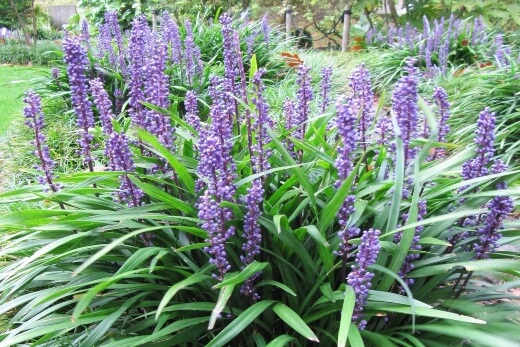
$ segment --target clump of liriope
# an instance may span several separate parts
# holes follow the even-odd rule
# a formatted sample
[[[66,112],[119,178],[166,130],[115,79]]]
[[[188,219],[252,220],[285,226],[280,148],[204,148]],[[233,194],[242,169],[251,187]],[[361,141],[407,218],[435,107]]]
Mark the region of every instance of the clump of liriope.
[[[486,344],[504,342],[491,327],[470,325],[484,322],[463,311],[455,298],[446,291],[459,268],[459,259],[470,259],[471,253],[439,258],[438,250],[444,248],[442,224],[454,220],[448,206],[459,183],[443,172],[431,175],[435,189],[427,183],[414,192],[424,173],[431,173],[433,165],[444,165],[450,176],[460,167],[455,158],[439,152],[433,159],[438,162],[419,163],[420,176],[408,187],[412,201],[395,194],[396,180],[412,176],[412,162],[423,159],[414,153],[421,145],[416,139],[417,94],[413,73],[404,77],[396,89],[390,114],[375,122],[368,73],[362,66],[351,77],[351,93],[336,103],[335,138],[324,139],[321,113],[331,92],[325,80],[315,102],[307,91],[312,90],[310,65],[299,71],[298,99],[288,102],[286,113],[294,141],[292,152],[283,147],[285,132],[273,122],[261,69],[246,76],[241,49],[239,37],[226,16],[222,18],[230,58],[208,78],[208,99],[197,83],[199,75],[186,72],[186,62],[174,63],[173,41],[177,41],[176,24],[165,15],[159,33],[152,33],[143,16],[137,19],[131,33],[127,75],[122,76],[126,88],[94,69],[83,72],[101,129],[87,129],[104,135],[105,152],[97,151],[97,158],[107,163],[105,172],[84,172],[63,177],[68,189],[36,195],[48,209],[0,217],[0,227],[11,232],[8,246],[0,251],[14,261],[0,270],[4,294],[0,297],[0,315],[14,310],[13,329],[0,335],[2,345],[32,343],[39,337],[51,344],[120,345],[244,345],[281,343],[335,345],[367,343],[387,345],[402,343],[452,345],[461,341],[460,331],[478,332]],[[489,213],[477,216],[472,247],[478,264],[495,265],[485,259],[496,246],[500,225],[511,208],[510,200],[496,196],[488,203]],[[408,170],[388,178],[378,164],[402,157]],[[182,77],[191,76],[194,83],[179,94],[168,74],[177,69]],[[394,153],[369,143],[374,122],[379,125],[378,135],[387,148],[395,141]],[[503,176],[507,167],[486,154],[488,172]],[[127,108],[118,106],[108,87],[114,87],[130,98]],[[436,91],[439,120],[447,117],[448,109],[441,91]],[[500,291],[476,286],[476,298],[496,297]],[[394,244],[390,240],[400,217],[409,245],[397,234]],[[414,336],[407,322],[412,316],[422,316]],[[40,189],[39,185],[1,196],[7,198]],[[40,127],[38,112],[31,112],[29,120]],[[45,330],[35,324],[35,316],[46,320]],[[402,288],[395,284],[396,274],[406,279]],[[350,329],[340,330],[351,312]],[[490,308],[495,312],[485,320],[497,321],[497,307]],[[64,210],[58,210],[53,201],[65,201]],[[410,285],[413,298],[400,295]],[[423,193],[434,196],[427,205]],[[438,142],[445,135],[439,124]],[[506,184],[500,180],[495,187],[503,190]],[[414,219],[422,225],[406,227]],[[387,135],[394,130],[402,139]],[[478,313],[488,308],[480,303]],[[455,329],[446,320],[459,323]]]
[[[398,54],[404,53],[419,60],[424,69],[424,77],[430,79],[439,75],[446,76],[449,66],[456,66],[462,63],[472,62],[478,58],[488,58],[493,55],[487,52],[485,47],[492,42],[488,33],[482,17],[477,17],[472,21],[464,21],[457,18],[452,14],[448,19],[441,17],[430,22],[426,16],[423,17],[423,27],[421,32],[410,23],[406,23],[404,27],[392,27],[385,33],[376,29],[367,30],[366,39],[367,46],[373,46],[391,49]],[[501,44],[499,33],[494,43],[497,60],[503,62],[502,52],[507,51],[508,47]],[[465,51],[466,55],[460,53]]]
[[[469,160],[463,164],[461,176],[465,180],[469,180],[485,176],[491,174],[498,174],[507,171],[507,165],[499,159],[493,159],[494,155],[495,127],[495,114],[490,111],[489,108],[485,108],[479,115],[477,123],[477,128],[475,132],[476,157]],[[513,210],[513,202],[510,196],[496,196],[487,204],[489,212],[484,216],[483,215],[466,217],[459,221],[460,225],[468,229],[477,228],[475,232],[477,239],[473,246],[476,253],[475,258],[482,259],[489,257],[489,253],[493,251],[498,245],[497,243],[501,236],[500,232],[503,221]],[[451,240],[453,243],[466,240],[472,234],[468,231],[455,236]],[[507,182],[499,182],[496,186],[497,189],[507,189]],[[459,189],[460,192],[468,189],[468,185]],[[477,226],[483,223],[483,226]],[[461,202],[465,202],[464,198]]]

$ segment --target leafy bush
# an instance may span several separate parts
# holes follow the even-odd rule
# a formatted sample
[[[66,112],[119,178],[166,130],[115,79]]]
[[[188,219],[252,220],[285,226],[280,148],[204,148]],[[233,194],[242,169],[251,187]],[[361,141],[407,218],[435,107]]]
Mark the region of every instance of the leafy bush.
[[[0,45],[0,64],[26,65],[31,64],[41,66],[51,66],[61,61],[60,47],[52,42],[46,42],[44,41],[33,47],[28,46],[25,44],[12,42],[5,45]]]
[[[134,23],[127,64],[118,65],[126,87],[121,115],[108,92],[119,77],[97,79],[83,45],[73,36],[64,42],[64,58],[67,64],[68,96],[77,120],[84,171],[59,175],[45,145],[39,95],[27,92],[25,118],[35,134],[39,182],[0,195],[2,203],[40,203],[42,208],[19,210],[0,216],[0,227],[5,235],[0,256],[9,260],[1,270],[1,314],[12,313],[12,329],[0,335],[0,346],[23,345],[60,346],[153,346],[296,345],[444,346],[468,342],[485,346],[516,346],[518,306],[507,300],[519,282],[518,252],[497,250],[495,246],[517,243],[517,221],[503,221],[512,209],[514,192],[504,188],[519,178],[519,172],[509,170],[493,155],[494,119],[487,110],[479,114],[480,130],[476,134],[477,151],[470,147],[447,156],[441,147],[445,145],[447,111],[441,89],[435,91],[436,108],[431,109],[418,95],[418,72],[410,62],[393,93],[391,119],[374,102],[367,69],[359,67],[350,78],[348,97],[331,106],[331,70],[311,71],[307,65],[298,66],[292,91],[282,107],[270,112],[269,96],[278,93],[276,80],[265,84],[254,57],[246,75],[238,42],[228,16],[222,17],[223,61],[221,68],[209,70],[207,98],[192,93],[196,82],[180,97],[167,71],[165,44],[148,32],[142,21]],[[203,74],[186,61],[178,65],[180,75],[192,82]],[[105,139],[105,151],[93,147],[95,131]],[[106,169],[93,168],[98,157]],[[94,122],[94,104],[98,121]]]
[[[466,70],[462,76],[452,78],[464,80],[459,86],[450,86],[450,82],[446,80],[445,84],[453,89],[451,100],[453,106],[453,119],[451,123],[453,130],[451,138],[460,143],[468,143],[475,128],[471,119],[468,119],[470,114],[477,112],[485,105],[489,105],[491,109],[497,115],[498,133],[497,150],[506,153],[515,160],[520,139],[519,129],[516,125],[520,116],[520,105],[518,101],[518,79],[517,66],[513,61],[513,66],[501,68],[491,67],[480,69]]]
[[[389,88],[399,79],[399,72],[405,61],[409,57],[416,59],[424,74],[425,80],[441,79],[457,70],[460,70],[473,65],[486,64],[495,60],[494,55],[510,48],[503,42],[502,35],[496,35],[491,31],[487,30],[481,18],[475,18],[472,22],[468,20],[460,20],[452,16],[448,19],[443,18],[430,22],[424,17],[422,31],[418,30],[409,23],[399,29],[391,27],[387,33],[371,29],[367,34],[366,40],[368,47],[376,47],[383,50],[379,56],[369,63],[376,75],[380,77],[376,89],[380,92],[384,89]]]

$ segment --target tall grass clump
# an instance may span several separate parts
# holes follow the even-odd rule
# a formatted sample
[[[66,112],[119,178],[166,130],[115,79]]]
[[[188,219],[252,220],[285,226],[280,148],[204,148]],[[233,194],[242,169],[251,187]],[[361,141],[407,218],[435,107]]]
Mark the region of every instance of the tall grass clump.
[[[422,31],[409,24],[399,28],[389,28],[387,32],[372,30],[367,31],[366,42],[369,51],[376,51],[381,54],[369,60],[369,64],[376,77],[373,81],[374,87],[379,93],[390,91],[402,74],[402,69],[410,57],[416,59],[420,72],[420,90],[430,95],[436,86],[441,85],[448,91],[453,108],[450,123],[453,129],[448,139],[464,145],[471,143],[477,115],[484,107],[489,106],[496,113],[499,134],[496,149],[513,157],[518,144],[515,124],[518,114],[516,84],[518,77],[519,50],[512,42],[511,38],[501,33],[488,30],[480,17],[463,20],[452,17],[436,19],[431,22],[424,17]]]
[[[390,88],[399,78],[399,72],[408,56],[417,59],[425,81],[438,81],[451,74],[460,74],[463,69],[474,66],[483,67],[495,64],[500,66],[509,65],[509,61],[518,58],[514,54],[510,45],[505,42],[503,35],[487,29],[481,17],[470,19],[461,20],[452,15],[447,19],[443,17],[431,22],[424,16],[422,30],[417,29],[409,23],[400,28],[390,27],[386,33],[375,29],[368,31],[366,35],[366,45],[369,50],[378,50],[381,54],[375,59],[371,60],[370,64],[374,71],[380,78],[375,82],[375,86],[378,91]]]
[[[30,47],[23,43],[13,42],[9,42],[0,46],[0,64],[21,65],[46,66],[52,66],[61,60],[60,49],[59,45],[58,45],[52,41],[41,41],[35,47]]]
[[[66,174],[57,172],[48,147],[39,94],[28,91],[24,113],[30,130],[35,133],[36,183],[0,195],[3,204],[24,202],[41,203],[40,207],[1,215],[3,267],[0,271],[0,313],[11,316],[11,328],[0,335],[0,346],[176,346],[275,346],[282,345],[315,346],[444,346],[465,343],[487,346],[517,346],[518,309],[509,290],[519,285],[517,252],[501,250],[500,246],[517,243],[517,223],[508,221],[517,194],[506,187],[517,180],[519,171],[508,167],[494,154],[495,116],[487,109],[480,113],[474,147],[450,153],[434,150],[445,147],[447,103],[439,101],[431,108],[418,93],[418,70],[411,59],[394,89],[389,112],[376,103],[369,70],[362,64],[351,75],[347,94],[331,100],[330,70],[314,71],[305,64],[296,68],[296,81],[282,108],[273,111],[267,96],[279,87],[276,80],[267,80],[255,54],[245,64],[242,39],[228,14],[219,17],[222,39],[222,61],[199,62],[200,48],[188,33],[181,50],[193,52],[176,66],[168,65],[171,51],[181,43],[175,34],[170,41],[151,31],[142,18],[135,19],[129,41],[118,47],[116,34],[101,59],[113,59],[112,71],[96,67],[96,60],[90,60],[85,36],[69,36],[64,43],[65,68],[61,74],[71,93],[63,94],[73,106],[83,170]],[[109,92],[122,87],[120,97]],[[326,80],[318,88],[317,75]],[[433,98],[444,100],[440,91]]]

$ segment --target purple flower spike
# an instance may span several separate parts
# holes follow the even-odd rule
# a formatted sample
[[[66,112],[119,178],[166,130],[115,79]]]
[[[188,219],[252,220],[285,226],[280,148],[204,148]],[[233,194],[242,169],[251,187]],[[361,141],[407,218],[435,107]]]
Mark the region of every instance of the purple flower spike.
[[[115,106],[115,110],[116,114],[118,114],[122,112],[122,109],[124,105],[125,99],[123,93],[124,92],[120,89],[116,89],[114,90]]]
[[[495,250],[498,246],[498,241],[502,236],[499,230],[503,229],[503,221],[513,210],[514,206],[512,198],[508,196],[495,196],[488,204],[488,212],[484,220],[484,224],[476,230],[477,237],[477,241],[474,245],[476,259],[485,259],[489,258],[489,253]],[[491,169],[492,173],[496,174],[504,172],[507,170],[507,166],[502,161],[498,160],[493,165]],[[496,185],[496,189],[507,189],[507,186],[505,182],[501,182]]]
[[[222,202],[227,201],[231,202],[235,201],[236,186],[233,182],[237,176],[235,164],[231,152],[233,146],[232,137],[232,127],[228,115],[228,106],[223,98],[219,96],[219,84],[217,79],[213,79],[213,83],[210,92],[216,97],[213,101],[210,111],[211,122],[210,126],[201,132],[199,144],[199,160],[197,171],[200,178],[197,185],[201,189],[206,186],[205,195],[199,199],[199,217],[203,220],[202,227],[210,234],[207,241],[211,245],[204,250],[211,255],[210,262],[216,265],[218,273],[213,276],[221,281],[230,267],[226,257],[225,246],[226,241],[235,233],[235,228],[224,225],[233,218],[232,210],[219,206]]]
[[[184,55],[186,59],[186,71],[188,83],[190,85],[194,83],[196,77],[201,75],[203,70],[201,58],[201,54],[200,49],[195,43],[191,24],[187,19],[185,22],[186,33],[185,44],[185,53]]]
[[[262,31],[264,38],[264,42],[267,44],[269,44],[269,38],[270,28],[269,26],[267,13],[262,17],[261,28],[262,26]]]
[[[38,158],[41,164],[36,168],[44,174],[38,177],[39,184],[48,185],[49,189],[56,193],[59,189],[59,186],[54,183],[53,169],[56,163],[51,159],[48,146],[46,144],[46,138],[43,134],[42,131],[44,124],[44,116],[41,110],[41,100],[40,96],[30,89],[24,97],[23,101],[26,105],[23,110],[26,119],[25,124],[34,131],[35,138],[33,142],[35,149],[34,153]]]
[[[259,178],[253,181],[251,188],[248,189],[248,193],[245,199],[245,203],[248,209],[248,210],[244,218],[244,230],[243,237],[245,241],[242,246],[245,255],[241,255],[240,258],[245,267],[253,262],[256,255],[260,254],[260,246],[262,238],[260,226],[258,220],[261,215],[261,211],[260,207],[263,199],[263,193],[262,182]],[[259,272],[245,281],[241,288],[241,292],[255,301],[261,298],[260,297],[253,285],[254,280],[259,276]]]
[[[198,206],[199,210],[198,217],[203,221],[202,228],[208,232],[209,237],[207,242],[211,243],[209,247],[205,247],[204,251],[210,254],[209,262],[217,267],[218,274],[213,274],[214,277],[221,281],[223,280],[225,273],[229,271],[231,267],[227,258],[227,254],[225,248],[226,241],[234,234],[234,227],[230,227],[227,231],[224,224],[227,219],[226,217],[226,213],[223,208],[219,206],[218,202],[210,194],[207,189],[204,194],[200,199]]]
[[[133,21],[129,45],[129,72],[130,76],[129,87],[129,107],[130,105],[129,114],[133,123],[137,126],[143,128],[145,127],[145,121],[144,108],[140,101],[144,101],[145,99],[143,91],[143,69],[147,60],[145,52],[151,33],[146,21],[146,17],[143,15],[135,18]]]
[[[374,114],[373,108],[374,100],[374,95],[371,84],[369,71],[365,67],[363,63],[361,66],[354,70],[350,79],[349,85],[352,91],[352,97],[357,99],[357,107],[359,107],[359,117],[358,131],[359,135],[358,139],[361,143],[365,153],[368,142],[368,131],[373,122]]]
[[[320,89],[319,108],[322,114],[331,103],[331,97],[330,95],[332,87],[332,71],[333,73],[332,67],[325,67],[322,69],[321,76]]]
[[[351,195],[346,198],[337,214],[338,218],[338,223],[340,228],[338,232],[338,237],[340,241],[338,248],[338,250],[333,253],[343,258],[346,263],[350,251],[352,246],[348,242],[349,240],[358,236],[360,232],[360,229],[354,226],[348,226],[348,219],[355,211],[354,205],[355,201],[355,195]]]
[[[99,32],[97,49],[96,56],[99,59],[104,59],[108,55],[109,62],[111,66],[115,66],[116,62],[116,58],[115,53],[113,49],[112,42],[111,29],[108,24],[101,24],[99,27]]]
[[[110,136],[113,131],[112,121],[115,117],[112,111],[112,104],[109,98],[108,94],[105,90],[102,81],[98,78],[90,81],[91,92],[96,106],[99,112],[99,116],[104,134]]]
[[[296,127],[292,134],[293,137],[299,140],[303,140],[306,132],[306,125],[310,115],[310,104],[313,98],[313,94],[311,84],[310,67],[304,65],[300,65],[297,74],[298,74],[297,83],[299,88],[296,94],[295,111],[295,118],[293,123]],[[299,151],[298,156],[301,163],[303,153]]]
[[[60,70],[57,68],[53,67],[52,69],[51,67],[51,74],[54,79],[58,79],[60,76]]]
[[[385,113],[380,115],[377,121],[375,133],[377,134],[377,143],[382,146],[390,146],[390,140],[392,139],[391,132],[393,128],[391,119],[389,115],[385,111]]]
[[[347,283],[352,286],[356,294],[356,301],[352,320],[357,323],[360,330],[365,329],[367,322],[363,318],[363,310],[371,285],[371,279],[375,276],[367,268],[375,263],[381,247],[378,238],[380,234],[380,230],[369,229],[368,231],[364,231],[361,240],[356,257],[357,266],[353,265],[352,270],[347,277]]]
[[[433,98],[435,103],[437,107],[438,123],[438,132],[437,141],[443,143],[441,142],[446,142],[446,137],[448,133],[450,128],[447,122],[450,116],[449,104],[448,100],[448,96],[445,90],[441,87],[436,87],[434,91]],[[433,160],[444,157],[444,148],[435,148],[434,153],[427,160]]]
[[[171,46],[170,55],[170,59],[172,64],[181,64],[182,60],[182,42],[180,36],[178,25],[176,23],[167,11],[162,13],[161,22],[161,35],[163,40]]]
[[[486,34],[485,30],[486,30],[484,22],[482,17],[480,16],[474,19],[473,25],[473,29],[471,35],[471,45],[474,46],[483,43]]]
[[[246,47],[247,45],[246,57],[247,61],[250,61],[253,55],[254,46],[256,37],[257,36],[256,33],[252,33],[250,36],[246,37]]]
[[[449,34],[447,34],[442,45],[441,46],[439,51],[438,54],[439,65],[441,70],[442,75],[446,75],[446,73],[448,66],[448,58],[450,50],[450,39]]]
[[[238,59],[242,59],[238,55],[240,42],[237,41],[238,33],[236,38],[235,33],[232,27],[232,18],[226,13],[221,15],[219,20],[222,27],[221,29],[223,42],[224,81],[223,86],[228,102],[233,105],[235,109],[234,112],[237,113],[238,108],[238,102],[231,96],[238,96],[245,97],[245,95],[238,95],[239,93],[237,90],[236,81],[240,74]],[[239,117],[236,113],[234,117]],[[233,118],[231,114],[229,118]]]
[[[113,132],[108,140],[106,144],[105,152],[109,160],[109,170],[114,171],[123,171],[126,173],[131,173],[135,172],[135,164],[134,164],[132,152],[129,146],[128,140],[124,134],[122,133]],[[117,198],[121,203],[125,203],[131,207],[141,206],[141,200],[144,194],[129,178],[127,174],[125,174],[119,177],[120,183],[120,188],[117,194]]]
[[[81,38],[82,42],[87,50],[88,52],[90,49],[90,40],[89,27],[88,22],[84,19],[82,19],[81,22]]]
[[[82,132],[80,141],[81,151],[85,163],[91,172],[93,171],[93,159],[91,153],[91,144],[93,137],[89,132],[89,128],[94,128],[94,120],[92,110],[92,105],[88,97],[88,90],[87,79],[85,75],[89,66],[89,61],[85,50],[77,38],[70,36],[65,39],[63,43],[64,60],[67,65],[67,70],[71,94],[71,100],[73,108],[77,117],[77,124]]]
[[[270,142],[270,138],[267,133],[267,127],[273,127],[273,121],[269,116],[269,105],[263,94],[265,88],[261,80],[262,75],[265,73],[265,70],[261,69],[256,72],[252,81],[253,87],[253,91],[255,94],[252,98],[252,103],[256,106],[256,111],[254,115],[252,127],[254,131],[255,143],[253,146],[253,155],[252,160],[254,164],[254,172],[257,173],[270,169],[270,166],[268,160],[272,153],[264,147]]]
[[[107,26],[110,31],[110,39],[111,43],[114,38],[117,49],[117,57],[114,52],[113,56],[109,56],[111,64],[122,71],[122,73],[126,76],[127,70],[125,59],[125,52],[122,32],[118,20],[118,15],[116,11],[109,11],[105,13],[105,21]]]
[[[494,130],[495,132],[495,114],[491,112],[487,106],[479,115],[479,118],[477,122],[477,127],[475,133],[476,137],[475,138],[477,157],[469,160],[463,164],[462,171],[462,176],[464,180],[468,180],[484,176],[490,173],[489,172],[488,165],[494,154],[493,148],[495,137]]]
[[[185,98],[185,103],[186,113],[185,118],[186,122],[196,130],[200,134],[202,130],[200,119],[198,115],[197,99],[196,95],[194,91],[187,91]]]
[[[337,104],[336,124],[342,143],[342,144],[338,149],[338,154],[335,165],[338,170],[338,180],[335,185],[338,187],[350,174],[353,167],[353,163],[352,159],[354,150],[356,149],[357,133],[356,131],[357,111],[359,109],[358,100],[353,98],[349,98]]]
[[[144,79],[144,97],[145,101],[161,108],[166,109],[170,106],[169,95],[169,79],[166,73],[167,45],[158,36],[153,47],[153,54],[146,65],[143,67]],[[174,145],[174,128],[171,126],[170,117],[159,112],[149,109],[145,109],[145,129],[156,136],[162,145],[171,150]]]
[[[407,62],[407,66],[405,69],[409,74],[400,78],[394,90],[392,98],[392,107],[397,119],[400,132],[400,136],[403,142],[405,158],[405,167],[408,167],[413,160],[416,154],[416,150],[410,147],[411,141],[417,137],[417,129],[419,120],[418,101],[418,81],[417,70],[413,65],[414,61],[410,59]]]
[[[356,128],[358,101],[352,97],[337,104],[336,124],[341,141],[341,145],[338,149],[338,155],[335,164],[338,171],[338,179],[335,183],[335,187],[339,187],[342,183],[351,174],[353,167],[353,154],[356,147],[356,141],[357,137]],[[338,213],[340,229],[338,233],[340,240],[339,250],[335,253],[346,260],[350,247],[348,240],[358,235],[360,230],[355,226],[348,227],[348,217],[354,213],[354,208],[355,196],[353,195],[347,197]]]

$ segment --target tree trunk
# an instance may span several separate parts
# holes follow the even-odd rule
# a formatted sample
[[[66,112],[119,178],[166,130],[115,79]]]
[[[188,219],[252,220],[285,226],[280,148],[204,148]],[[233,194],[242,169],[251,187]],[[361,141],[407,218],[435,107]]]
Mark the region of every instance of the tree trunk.
[[[398,26],[398,17],[394,1],[392,0],[386,0],[387,3],[391,13],[392,21],[394,22],[395,26]]]
[[[33,40],[35,46],[37,43],[37,20],[35,10],[35,0],[32,0],[31,3],[32,14],[33,26]]]
[[[366,17],[369,24],[371,30],[375,29],[374,28],[373,22],[370,17],[370,13],[367,7],[364,8],[364,13]]]
[[[18,20],[18,22],[22,29],[23,34],[25,38],[27,45],[31,46],[31,43],[30,38],[27,32],[26,31],[25,26],[22,20],[21,19],[19,12],[16,6],[15,5],[13,0],[10,0],[11,7],[12,7]]]

